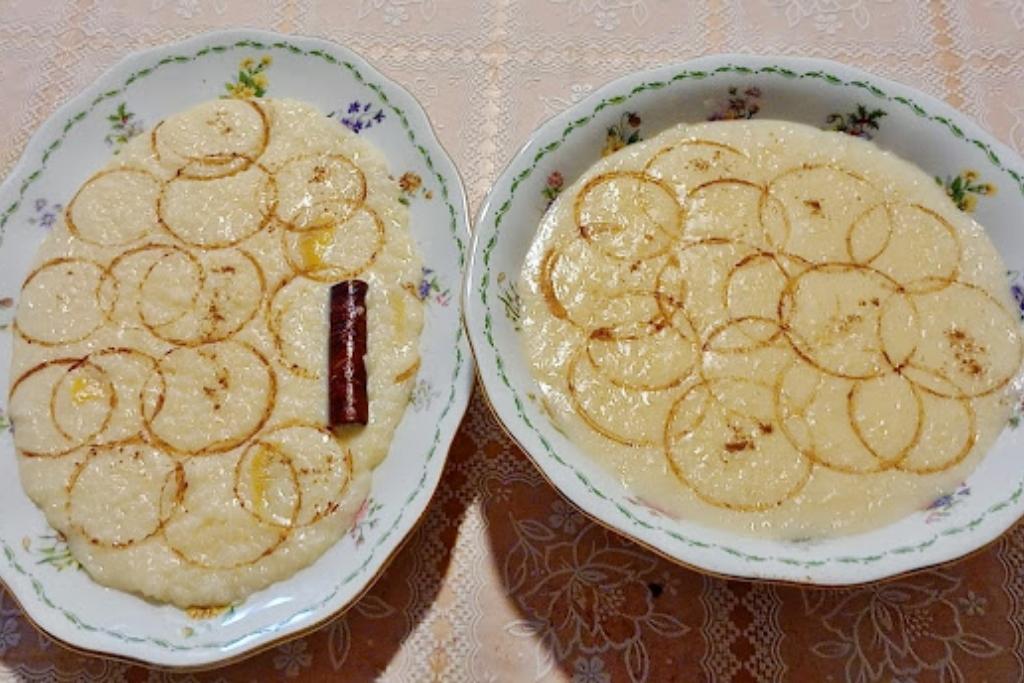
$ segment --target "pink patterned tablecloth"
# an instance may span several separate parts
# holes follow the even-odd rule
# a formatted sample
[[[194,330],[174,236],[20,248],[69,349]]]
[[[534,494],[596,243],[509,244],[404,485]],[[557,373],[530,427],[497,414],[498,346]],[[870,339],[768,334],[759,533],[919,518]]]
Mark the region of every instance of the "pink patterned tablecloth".
[[[478,390],[455,441],[440,489],[418,531],[372,590],[346,616],[313,633],[226,668],[195,675],[196,680],[307,680],[469,681],[864,681],[1024,681],[1024,525],[967,561],[883,585],[846,591],[820,591],[723,581],[674,566],[589,522],[552,490],[497,425]],[[716,52],[753,52],[830,57],[912,85],[960,107],[1017,150],[1024,148],[1024,0],[925,3],[908,0],[709,0],[682,3],[670,0],[300,0],[232,2],[225,0],[6,0],[0,7],[0,168],[10,169],[36,125],[128,51],[214,29],[245,26],[328,37],[359,52],[421,99],[463,175],[473,213],[499,171],[538,122],[628,71]],[[0,679],[160,681],[172,675],[68,652],[34,630],[8,595],[0,590]]]

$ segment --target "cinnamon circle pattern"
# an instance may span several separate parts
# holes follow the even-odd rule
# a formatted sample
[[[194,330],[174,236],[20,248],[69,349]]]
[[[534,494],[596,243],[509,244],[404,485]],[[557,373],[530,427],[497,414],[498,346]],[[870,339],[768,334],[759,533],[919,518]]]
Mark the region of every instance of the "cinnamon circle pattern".
[[[31,272],[23,284],[18,315],[13,326],[18,335],[30,343],[52,347],[80,342],[92,335],[105,321],[107,313],[100,290],[106,271],[104,266],[94,261],[75,257],[59,257],[44,262]],[[31,316],[21,314],[27,310],[34,312]]]
[[[273,178],[259,165],[255,165],[232,175],[200,180],[180,175],[167,182],[162,188],[157,204],[158,223],[165,231],[185,245],[201,248],[221,248],[234,246],[265,228],[270,220],[275,199]]]
[[[71,524],[93,544],[119,548],[127,547],[151,537],[159,532],[179,502],[185,490],[184,472],[181,465],[161,451],[142,443],[91,449],[89,455],[74,471],[69,481],[67,506]]]
[[[992,289],[992,272],[980,274],[979,260],[995,262],[950,216],[950,206],[899,190],[877,168],[861,169],[855,161],[879,152],[856,148],[823,160],[784,165],[781,138],[813,135],[792,129],[729,137],[730,123],[703,126],[710,138],[681,128],[602,163],[559,198],[548,213],[523,274],[535,297],[526,335],[564,335],[548,344],[527,342],[554,415],[571,416],[596,448],[617,448],[619,473],[629,481],[630,461],[661,458],[669,475],[706,505],[742,513],[772,510],[800,497],[817,471],[828,470],[851,478],[889,472],[915,477],[942,473],[960,464],[979,442],[979,411],[993,411],[977,401],[1004,390],[1021,369],[1022,347],[1018,317]]]
[[[230,604],[312,562],[348,532],[368,494],[371,469],[384,458],[407,401],[419,361],[416,340],[422,325],[421,299],[408,297],[422,274],[396,184],[379,151],[312,107],[294,101],[224,99],[205,103],[159,123],[150,133],[127,142],[108,166],[88,179],[70,201],[25,280],[14,325],[16,335],[9,405],[25,488],[86,569],[102,583],[182,606]],[[375,283],[369,302],[372,423],[358,432],[336,434],[326,428],[326,296],[331,283],[358,276]]]
[[[161,185],[159,178],[144,170],[132,168],[124,168],[99,172],[88,180],[69,203],[64,215],[69,232],[84,241],[103,246],[119,246],[133,242],[152,232],[157,222],[156,207]]]
[[[151,153],[160,163],[171,167],[179,175],[190,179],[207,180],[226,177],[246,170],[263,155],[270,140],[270,124],[263,104],[246,100],[224,100],[207,102],[157,125],[149,135]]]

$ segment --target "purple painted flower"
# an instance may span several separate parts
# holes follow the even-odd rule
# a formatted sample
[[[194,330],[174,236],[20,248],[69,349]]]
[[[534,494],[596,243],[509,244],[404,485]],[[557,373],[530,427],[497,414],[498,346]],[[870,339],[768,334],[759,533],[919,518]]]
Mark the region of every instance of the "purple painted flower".
[[[421,281],[417,289],[417,293],[420,299],[426,301],[433,293],[435,302],[443,306],[447,306],[451,300],[451,291],[441,286],[433,269],[425,267],[423,267]]]
[[[436,288],[436,278],[432,277],[434,271],[432,269],[424,267],[422,270],[422,277],[418,289],[418,293],[421,300],[427,298],[430,294],[432,290]]]
[[[1024,314],[1024,288],[1019,284],[1015,284],[1011,286],[1011,293],[1018,306],[1021,313]]]
[[[372,102],[363,103],[357,99],[348,104],[344,112],[339,109],[328,114],[328,118],[338,118],[341,124],[357,134],[372,127],[376,124],[382,123],[386,116],[383,109],[378,108],[375,112]],[[348,115],[342,116],[343,113]]]
[[[947,518],[950,514],[952,509],[958,506],[963,499],[970,495],[972,489],[964,483],[961,483],[956,490],[941,496],[936,499],[924,509],[928,512],[925,518],[925,523],[930,524]]]
[[[62,205],[57,203],[51,204],[44,198],[37,198],[34,203],[35,215],[28,218],[28,223],[32,225],[37,225],[45,229],[51,229],[56,222],[59,215],[63,209]]]

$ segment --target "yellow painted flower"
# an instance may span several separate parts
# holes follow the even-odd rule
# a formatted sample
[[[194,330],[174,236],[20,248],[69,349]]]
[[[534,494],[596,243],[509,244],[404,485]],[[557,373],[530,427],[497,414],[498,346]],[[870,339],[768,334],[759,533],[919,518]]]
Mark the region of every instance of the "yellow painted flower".
[[[963,172],[963,176],[965,180],[969,182],[973,182],[978,179],[979,175],[977,171],[969,169]]]
[[[997,189],[995,185],[991,183],[986,183],[981,186],[980,193],[989,196],[996,195]]]
[[[963,210],[967,212],[972,212],[976,208],[977,202],[977,196],[973,194],[967,194],[963,199]]]
[[[233,84],[230,89],[231,96],[238,99],[249,99],[255,97],[255,90],[250,86],[239,84]]]
[[[399,178],[399,184],[402,191],[406,193],[412,193],[419,189],[422,184],[422,179],[418,174],[411,172],[406,172]]]
[[[621,137],[613,133],[609,133],[606,138],[606,142],[604,147],[602,150],[602,157],[610,155],[623,148],[625,145]]]
[[[199,620],[211,619],[227,611],[231,607],[226,605],[224,606],[194,607],[187,608],[186,613],[189,618]]]
[[[229,97],[241,99],[247,99],[255,97],[263,97],[266,93],[269,83],[268,76],[264,73],[272,62],[270,55],[264,55],[258,59],[251,57],[246,57],[240,61],[236,81],[225,83],[225,89]]]

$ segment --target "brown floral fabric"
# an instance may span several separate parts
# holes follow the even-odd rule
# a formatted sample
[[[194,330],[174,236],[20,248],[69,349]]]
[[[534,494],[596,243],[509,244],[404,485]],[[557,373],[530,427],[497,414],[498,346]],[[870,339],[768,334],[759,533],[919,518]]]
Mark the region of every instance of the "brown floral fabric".
[[[720,580],[676,566],[592,522],[559,496],[501,431],[478,393],[455,442],[442,486],[417,532],[369,593],[345,615],[316,632],[222,669],[181,676],[70,653],[31,628],[7,594],[0,598],[0,674],[23,680],[148,681],[318,680],[327,675],[344,675],[345,680],[504,681],[556,680],[589,683],[624,681],[776,681],[925,682],[1019,681],[1024,675],[1024,525],[987,550],[962,562],[881,584],[846,590],[820,590]]]

